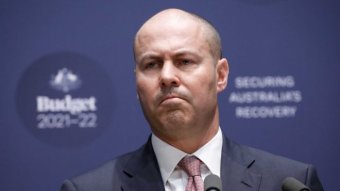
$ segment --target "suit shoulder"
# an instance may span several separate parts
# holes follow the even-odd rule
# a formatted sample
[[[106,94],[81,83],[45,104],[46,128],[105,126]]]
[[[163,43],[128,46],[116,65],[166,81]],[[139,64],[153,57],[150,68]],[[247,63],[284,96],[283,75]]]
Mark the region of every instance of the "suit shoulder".
[[[313,167],[309,164],[308,164],[291,159],[278,155],[265,151],[255,148],[239,144],[229,140],[227,140],[227,155],[232,157],[232,160],[239,163],[247,168],[252,171],[262,172],[265,177],[266,173],[270,177],[273,173],[278,176],[286,176],[305,177],[309,169]]]
[[[254,157],[256,161],[264,166],[268,166],[274,169],[279,168],[285,168],[289,167],[295,169],[301,169],[305,170],[311,166],[312,165],[308,164],[295,160],[282,156],[275,154],[262,150],[256,148],[248,147],[247,147],[250,154]]]
[[[239,149],[242,154],[248,161],[247,169],[254,173],[261,174],[262,178],[262,186],[266,187],[270,187],[273,183],[277,182],[281,185],[282,180],[287,177],[293,177],[299,180],[308,186],[313,190],[323,191],[322,185],[317,175],[315,168],[310,164],[305,163],[274,154],[256,148],[240,145],[238,145]]]
[[[99,190],[103,191],[110,190],[120,190],[121,180],[123,172],[123,168],[128,161],[136,155],[140,151],[138,150],[119,156],[110,161],[106,162],[99,166],[68,180],[66,180],[62,186],[62,190],[65,191],[73,190],[82,191]]]

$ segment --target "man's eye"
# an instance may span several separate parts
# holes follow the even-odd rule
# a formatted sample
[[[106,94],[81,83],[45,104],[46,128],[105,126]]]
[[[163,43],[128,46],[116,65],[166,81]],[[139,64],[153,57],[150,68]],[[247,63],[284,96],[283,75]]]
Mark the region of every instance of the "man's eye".
[[[157,63],[153,62],[149,62],[151,63],[147,63],[145,66],[146,69],[152,69],[157,67]]]
[[[180,61],[180,64],[183,65],[188,65],[192,63],[192,61],[187,59],[184,59]]]

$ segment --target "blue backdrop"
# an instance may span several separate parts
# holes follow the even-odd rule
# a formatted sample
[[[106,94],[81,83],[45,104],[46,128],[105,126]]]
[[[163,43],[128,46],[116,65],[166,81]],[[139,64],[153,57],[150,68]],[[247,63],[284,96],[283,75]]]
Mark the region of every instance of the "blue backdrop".
[[[227,136],[241,143],[315,165],[326,190],[337,190],[340,167],[336,165],[340,159],[339,82],[340,24],[339,1],[303,0],[242,0],[208,1],[112,1],[107,0],[93,1],[89,0],[75,1],[62,0],[54,1],[35,1],[31,0],[19,1],[1,0],[0,5],[0,44],[1,50],[0,65],[1,86],[0,109],[0,184],[2,190],[58,190],[63,180],[90,169],[118,155],[135,149],[145,142],[150,132],[136,98],[132,44],[135,32],[145,20],[160,10],[172,7],[181,8],[205,17],[214,24],[222,36],[223,54],[228,58],[230,66],[230,75],[228,87],[219,97],[220,105],[221,127]]]

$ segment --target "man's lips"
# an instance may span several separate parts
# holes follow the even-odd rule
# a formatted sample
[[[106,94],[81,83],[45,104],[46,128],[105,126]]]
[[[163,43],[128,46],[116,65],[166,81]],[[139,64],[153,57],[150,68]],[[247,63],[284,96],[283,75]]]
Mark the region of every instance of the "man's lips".
[[[177,95],[167,95],[163,97],[162,96],[160,103],[161,105],[164,101],[165,102],[169,100],[180,99],[184,99]]]

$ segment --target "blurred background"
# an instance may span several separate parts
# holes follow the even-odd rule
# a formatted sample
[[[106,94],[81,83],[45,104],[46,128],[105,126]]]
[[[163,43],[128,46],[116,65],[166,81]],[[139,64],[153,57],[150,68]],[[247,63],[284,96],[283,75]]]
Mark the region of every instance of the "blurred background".
[[[226,136],[240,143],[315,165],[325,190],[336,190],[340,167],[336,165],[340,158],[339,83],[340,23],[339,2],[334,0],[227,0],[205,1],[201,0],[175,1],[144,1],[84,0],[80,1],[58,0],[43,1],[25,0],[1,0],[0,5],[0,66],[0,85],[1,89],[0,106],[0,183],[3,190],[33,190],[37,191],[58,190],[64,179],[78,175],[126,152],[136,149],[146,141],[150,133],[136,97],[132,44],[135,33],[145,20],[160,10],[168,8],[180,8],[197,14],[209,20],[218,30],[222,38],[224,56],[228,59],[230,66],[230,75],[227,89],[219,95],[221,127]]]

